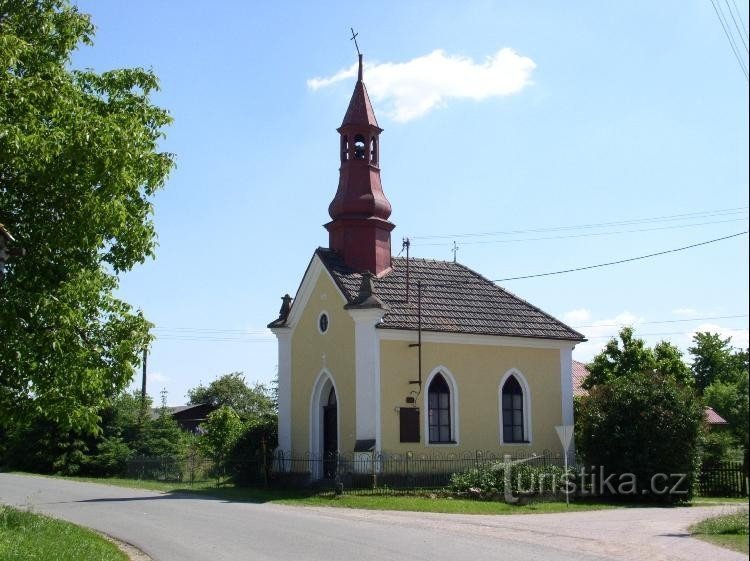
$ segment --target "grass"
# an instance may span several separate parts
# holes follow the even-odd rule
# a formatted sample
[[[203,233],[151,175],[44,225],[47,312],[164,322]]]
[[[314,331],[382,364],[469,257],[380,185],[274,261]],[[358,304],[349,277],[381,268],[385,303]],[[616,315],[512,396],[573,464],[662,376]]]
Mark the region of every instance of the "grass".
[[[387,510],[471,514],[523,514],[582,511],[642,506],[660,506],[652,504],[631,504],[579,499],[567,506],[564,502],[534,502],[519,506],[498,502],[453,498],[425,493],[420,495],[350,495],[336,496],[331,492],[322,492],[311,490],[237,487],[229,484],[216,487],[214,480],[196,483],[191,486],[183,483],[117,478],[72,477],[54,476],[72,480],[173,493],[188,493],[210,498],[237,502],[272,503],[302,506],[319,506],[376,510]],[[731,502],[743,503],[744,499],[696,498],[693,503],[697,506],[706,506]]]
[[[690,530],[695,537],[714,544],[748,554],[749,550],[748,512],[738,512],[733,514],[724,515],[707,519],[700,522],[692,526]]]
[[[33,561],[44,560],[67,561],[127,561],[128,557],[113,544],[94,532],[75,525],[45,516],[0,505],[0,561]]]
[[[171,493],[186,493],[228,501],[261,503],[270,502],[287,505],[350,508],[365,509],[467,514],[526,514],[608,509],[624,506],[605,502],[581,501],[571,502],[569,507],[563,502],[553,502],[541,501],[518,506],[499,502],[443,497],[426,493],[421,495],[350,495],[336,496],[331,492],[300,489],[251,488],[239,487],[229,484],[217,488],[214,481],[196,483],[191,486],[175,482],[166,482],[120,478],[104,478],[69,476],[51,476],[81,482],[88,482]]]

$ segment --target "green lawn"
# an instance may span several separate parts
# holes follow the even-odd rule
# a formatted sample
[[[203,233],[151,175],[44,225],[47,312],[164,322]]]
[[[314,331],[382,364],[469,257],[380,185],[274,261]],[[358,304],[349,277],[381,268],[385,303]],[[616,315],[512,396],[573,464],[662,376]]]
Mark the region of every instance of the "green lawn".
[[[309,490],[248,488],[227,484],[217,488],[214,481],[201,482],[191,486],[183,483],[153,481],[119,478],[63,477],[66,479],[173,493],[192,493],[229,501],[262,502],[304,506],[321,506],[368,509],[471,514],[522,514],[593,510],[660,505],[616,503],[592,500],[576,500],[568,506],[563,502],[534,502],[521,506],[509,505],[505,503],[453,498],[435,495],[350,495],[336,496],[331,492],[318,492]],[[696,498],[693,505],[704,506],[734,502],[746,502],[742,499]]]
[[[67,561],[127,561],[128,557],[112,543],[93,532],[72,524],[44,516],[0,505],[0,561],[38,561],[42,560]]]
[[[522,514],[607,509],[620,507],[621,505],[590,501],[572,502],[569,507],[563,502],[536,502],[521,506],[509,505],[503,502],[494,502],[423,495],[350,495],[336,496],[331,492],[321,492],[293,489],[271,489],[238,487],[228,484],[217,488],[214,482],[197,483],[191,486],[180,483],[173,483],[122,478],[62,477],[69,480],[89,482],[172,493],[191,493],[231,501],[254,502],[273,502],[279,504],[306,506],[319,506],[366,509],[472,514]]]
[[[724,547],[748,554],[749,553],[748,512],[737,512],[737,513],[710,518],[693,525],[690,529],[693,535],[698,538],[715,544]]]

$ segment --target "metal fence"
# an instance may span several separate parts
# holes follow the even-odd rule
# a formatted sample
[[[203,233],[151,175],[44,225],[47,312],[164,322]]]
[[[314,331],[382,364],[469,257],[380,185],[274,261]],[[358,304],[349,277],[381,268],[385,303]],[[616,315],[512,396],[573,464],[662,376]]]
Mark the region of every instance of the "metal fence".
[[[748,497],[748,481],[746,472],[741,462],[722,462],[712,466],[704,466],[701,472],[698,483],[698,493],[702,496],[743,497]]]
[[[277,453],[271,472],[271,482],[280,485],[297,485],[303,480],[312,481],[323,487],[338,488],[338,492],[364,494],[413,493],[446,489],[449,485],[452,475],[474,469],[496,465],[504,461],[504,455],[493,451],[471,451],[427,454],[411,452],[401,453],[358,453],[326,455]],[[562,468],[564,464],[563,456],[546,452],[539,454],[513,455],[511,459],[535,467],[556,466]]]
[[[504,461],[504,455],[495,451],[478,451],[435,453],[356,453],[327,455],[282,453],[277,451],[274,457],[237,460],[219,460],[194,454],[181,457],[135,457],[127,461],[125,477],[177,483],[221,486],[227,483],[249,486],[306,487],[335,490],[346,494],[408,494],[443,491],[449,487],[452,475],[499,464]],[[723,462],[712,466],[704,466],[697,481],[696,492],[700,496],[748,497],[748,478],[741,462]],[[563,468],[564,456],[545,451],[541,453],[515,454],[510,459],[539,469],[549,466]],[[571,459],[568,468],[577,472],[576,462]]]
[[[176,456],[150,457],[142,456],[134,457],[126,461],[125,476],[130,478],[175,483],[184,483],[188,485],[212,483],[218,486],[230,482],[246,485],[261,484],[266,484],[271,464],[260,459],[240,460],[220,460],[195,454],[184,456]]]
[[[471,469],[492,466],[504,461],[504,455],[493,451],[472,451],[428,454],[412,452],[400,453],[356,453],[327,455],[278,453],[273,457],[239,460],[222,460],[204,457],[197,454],[180,457],[135,457],[127,460],[125,476],[137,479],[184,483],[188,485],[209,483],[219,485],[230,482],[242,485],[266,485],[282,487],[296,487],[311,486],[334,489],[346,493],[409,493],[443,489],[449,486],[452,474],[465,472]],[[512,459],[534,467],[554,466],[563,467],[563,456],[545,452],[540,454],[513,455]]]

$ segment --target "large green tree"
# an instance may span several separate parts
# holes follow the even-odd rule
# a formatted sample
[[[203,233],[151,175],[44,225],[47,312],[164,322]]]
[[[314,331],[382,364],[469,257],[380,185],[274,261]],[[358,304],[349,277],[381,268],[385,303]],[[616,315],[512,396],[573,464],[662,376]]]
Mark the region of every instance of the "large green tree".
[[[151,197],[163,184],[173,164],[172,155],[159,151],[158,142],[170,118],[166,111],[151,104],[150,96],[159,86],[154,73],[138,68],[99,72],[71,69],[71,55],[78,46],[92,44],[94,28],[89,18],[65,0],[0,0],[0,219],[28,253],[11,261],[0,289],[0,427],[31,417],[43,417],[59,426],[96,431],[100,408],[129,382],[141,351],[149,343],[148,321],[114,294],[118,284],[117,276],[153,254],[155,243]]]
[[[702,392],[709,386],[715,382],[733,383],[740,377],[747,375],[747,351],[736,351],[731,344],[731,337],[723,338],[717,333],[705,332],[699,332],[693,336],[693,346],[689,347],[688,352],[693,356],[692,369],[697,389]]]
[[[643,339],[636,337],[632,327],[623,327],[619,334],[619,340],[614,338],[610,339],[601,352],[595,356],[588,366],[590,374],[583,383],[584,389],[590,389],[595,386],[609,383],[620,377],[650,372],[658,373],[671,378],[683,385],[692,385],[692,378],[690,370],[683,360],[681,351],[672,344],[666,341],[660,341],[653,349],[648,347]]]
[[[242,419],[252,419],[275,414],[275,404],[272,393],[265,385],[259,383],[250,387],[246,382],[244,376],[241,372],[233,372],[221,376],[206,386],[200,385],[188,391],[189,404],[195,404],[208,403],[217,407],[226,406],[231,407]]]

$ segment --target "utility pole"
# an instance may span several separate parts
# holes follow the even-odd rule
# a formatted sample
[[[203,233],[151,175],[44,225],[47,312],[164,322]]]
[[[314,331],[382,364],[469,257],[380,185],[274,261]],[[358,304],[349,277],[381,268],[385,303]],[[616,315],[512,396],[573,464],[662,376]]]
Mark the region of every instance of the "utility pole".
[[[142,378],[141,399],[145,403],[146,398],[146,392],[147,370],[147,362],[148,350],[145,346],[143,350],[142,371]]]

